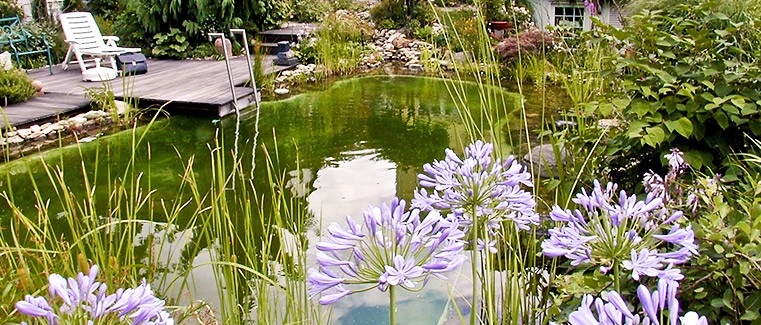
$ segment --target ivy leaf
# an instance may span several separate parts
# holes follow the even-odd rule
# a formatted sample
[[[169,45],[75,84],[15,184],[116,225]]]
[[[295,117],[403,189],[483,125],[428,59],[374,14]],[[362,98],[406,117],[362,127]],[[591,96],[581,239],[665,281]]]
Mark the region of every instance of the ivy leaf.
[[[655,148],[656,147],[665,140],[665,132],[661,127],[657,126],[655,127],[650,127],[645,129],[646,133],[642,140],[646,144],[647,144]]]
[[[729,125],[729,121],[727,116],[724,112],[720,111],[715,111],[717,112],[714,112],[713,116],[716,121],[722,129],[726,129]]]
[[[664,122],[664,123],[667,128],[671,133],[675,131],[684,137],[689,138],[693,131],[693,126],[690,120],[686,117],[682,117],[676,121],[668,120]]]

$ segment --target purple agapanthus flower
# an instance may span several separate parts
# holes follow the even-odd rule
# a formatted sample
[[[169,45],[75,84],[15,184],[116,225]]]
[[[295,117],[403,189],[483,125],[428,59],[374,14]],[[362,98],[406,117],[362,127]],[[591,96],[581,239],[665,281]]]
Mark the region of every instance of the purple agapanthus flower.
[[[442,273],[451,271],[459,267],[466,258],[463,254],[464,243],[462,239],[465,235],[455,217],[444,218],[438,211],[431,211],[422,217],[420,209],[406,210],[406,201],[395,198],[390,205],[384,204],[380,207],[371,207],[363,213],[363,224],[356,223],[350,216],[346,218],[347,228],[334,223],[328,227],[327,241],[316,243],[319,269],[310,269],[308,273],[309,295],[314,296],[321,293],[320,304],[330,304],[352,293],[374,287],[385,290],[390,286],[399,286],[409,289],[419,289],[418,284],[431,276],[443,277]]]
[[[446,149],[446,156],[444,160],[423,165],[424,173],[418,175],[420,187],[416,192],[411,205],[426,211],[439,210],[443,213],[453,213],[464,227],[472,224],[474,218],[491,229],[499,228],[501,221],[510,220],[517,228],[527,230],[530,226],[539,224],[540,220],[534,209],[536,204],[531,193],[524,190],[523,186],[532,187],[531,175],[512,155],[506,159],[494,158],[493,145],[479,140],[465,148],[465,155],[461,158],[450,149]]]
[[[594,181],[594,187],[589,193],[584,189],[572,200],[582,208],[573,211],[554,206],[549,216],[560,225],[547,231],[550,236],[541,244],[544,255],[553,257],[564,256],[572,260],[573,265],[587,263],[599,265],[608,270],[617,262],[627,270],[632,271],[632,278],[639,280],[642,275],[657,277],[665,267],[674,264],[682,264],[698,253],[691,227],[682,228],[675,222],[684,215],[680,210],[669,214],[664,210],[662,198],[649,194],[645,200],[639,200],[623,191],[619,191],[617,201],[615,197],[617,185],[609,182],[604,188],[598,181]]]
[[[659,325],[662,313],[671,325],[681,324],[700,325],[708,325],[707,319],[694,312],[688,312],[683,316],[679,318],[679,302],[675,296],[666,296],[659,293],[661,285],[659,281],[659,289],[651,293],[647,287],[640,285],[637,290],[637,294],[642,312],[635,312],[631,310],[618,292],[614,291],[607,292],[608,303],[601,298],[595,298],[591,295],[585,295],[579,308],[569,315],[569,324],[574,325],[627,325],[652,324]],[[667,309],[669,314],[663,314]],[[594,312],[592,307],[594,304]]]
[[[95,320],[111,317],[115,319],[128,320],[134,325],[139,324],[175,324],[169,313],[164,310],[164,301],[154,296],[149,284],[143,283],[136,288],[122,289],[111,295],[106,294],[107,288],[106,284],[95,281],[99,270],[98,265],[93,265],[86,276],[80,272],[76,278],[64,278],[58,274],[50,274],[48,291],[52,299],[62,301],[57,314],[45,297],[34,297],[28,294],[24,300],[16,303],[16,307],[20,313],[35,317],[45,317],[50,325],[58,324],[60,320],[70,318]]]

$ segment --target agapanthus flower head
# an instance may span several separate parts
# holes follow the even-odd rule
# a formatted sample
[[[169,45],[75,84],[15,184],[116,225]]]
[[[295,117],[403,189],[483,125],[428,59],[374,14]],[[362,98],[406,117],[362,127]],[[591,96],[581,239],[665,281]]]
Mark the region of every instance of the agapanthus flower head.
[[[640,325],[651,324],[660,325],[660,319],[666,319],[670,325],[676,325],[680,324],[685,325],[708,325],[707,319],[694,312],[688,312],[683,316],[679,318],[679,302],[675,296],[663,296],[658,290],[651,292],[645,285],[640,285],[637,290],[637,295],[642,311],[631,311],[619,292],[613,291],[607,292],[608,303],[601,298],[595,298],[591,295],[585,295],[579,308],[569,315],[569,325],[588,325],[592,324],[607,325]],[[669,314],[664,314],[667,309]],[[594,304],[594,312],[592,308]]]
[[[620,191],[616,200],[615,193],[617,185],[609,182],[604,188],[596,179],[591,193],[583,189],[573,200],[582,209],[567,210],[554,206],[549,216],[560,225],[548,231],[550,237],[544,240],[541,246],[545,255],[553,257],[564,256],[572,260],[573,265],[588,263],[603,266],[607,270],[617,264],[632,272],[632,278],[639,280],[642,275],[656,277],[671,264],[680,264],[688,261],[691,256],[698,254],[697,247],[694,242],[694,233],[690,227],[683,228],[675,222],[684,215],[681,211],[666,213],[662,198],[649,194],[645,200],[639,200],[633,195],[629,196],[625,191]]]
[[[450,149],[446,149],[446,156],[444,160],[423,165],[424,173],[418,175],[420,187],[416,192],[411,205],[425,211],[438,210],[445,214],[453,213],[464,226],[470,225],[474,219],[486,225],[499,226],[501,221],[510,220],[518,229],[530,229],[530,226],[539,224],[540,220],[538,215],[534,210],[536,204],[531,193],[524,190],[523,186],[532,188],[531,174],[511,156],[504,160],[494,157],[493,144],[483,142],[479,140],[465,148],[465,155],[461,158]]]
[[[684,159],[683,153],[680,149],[676,148],[671,148],[669,154],[664,155],[668,162],[668,166],[670,170],[676,173],[680,173],[689,166]]]
[[[58,274],[50,274],[48,291],[51,297],[50,301],[43,297],[34,297],[28,294],[24,300],[16,303],[16,307],[20,313],[35,317],[45,317],[49,324],[58,324],[60,319],[85,319],[94,320],[108,318],[124,321],[133,324],[175,324],[169,313],[164,310],[164,301],[154,296],[149,284],[143,283],[136,288],[125,289],[118,289],[116,293],[107,296],[107,284],[95,281],[99,270],[97,265],[93,265],[87,275],[80,272],[76,278],[64,278]],[[58,314],[49,302],[60,302]]]
[[[453,216],[444,219],[438,211],[431,211],[422,217],[419,209],[407,210],[405,201],[396,198],[389,204],[384,204],[380,207],[371,207],[363,213],[363,224],[355,222],[350,216],[346,218],[347,228],[334,223],[328,227],[327,241],[317,243],[317,260],[320,269],[310,269],[307,280],[310,286],[309,293],[312,297],[321,293],[320,304],[330,304],[352,293],[374,287],[385,290],[390,286],[398,286],[411,290],[422,289],[419,285],[431,276],[443,277],[442,273],[457,269],[467,258],[463,254],[464,243],[462,239],[465,235],[461,229],[458,220]]]

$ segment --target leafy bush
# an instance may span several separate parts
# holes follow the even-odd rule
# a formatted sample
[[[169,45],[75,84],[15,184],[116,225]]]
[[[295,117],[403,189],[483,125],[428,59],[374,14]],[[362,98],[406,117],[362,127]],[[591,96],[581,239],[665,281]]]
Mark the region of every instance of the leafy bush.
[[[540,54],[545,50],[553,47],[554,41],[549,33],[536,29],[532,29],[507,37],[495,46],[495,49],[500,56],[506,61],[510,61],[514,59],[518,56],[519,52],[523,54]]]
[[[24,71],[14,69],[6,70],[0,69],[0,98],[2,98],[2,102],[0,104],[7,105],[25,101],[32,97],[37,92],[36,89],[31,86],[31,81]]]
[[[743,134],[761,135],[761,67],[761,33],[757,27],[760,22],[756,20],[755,24],[734,21],[726,14],[718,11],[719,1],[711,0],[694,5],[676,5],[668,14],[646,11],[632,17],[632,24],[620,30],[610,27],[602,27],[601,39],[612,39],[618,44],[628,44],[619,50],[625,56],[617,55],[611,58],[616,68],[608,72],[615,78],[620,78],[629,101],[622,111],[630,122],[627,131],[620,134],[621,151],[630,157],[641,157],[645,160],[662,155],[664,148],[682,147],[689,163],[699,169],[704,165],[715,166],[734,151],[743,151],[746,144]],[[654,166],[641,165],[635,173],[640,173]]]
[[[287,2],[277,0],[241,0],[219,1],[195,0],[180,0],[168,2],[161,0],[124,0],[125,9],[115,21],[119,37],[124,36],[124,41],[130,45],[136,45],[145,48],[152,47],[154,36],[158,34],[173,34],[172,29],[178,29],[183,31],[191,48],[208,42],[206,36],[208,32],[214,32],[225,31],[231,28],[244,28],[250,30],[262,30],[276,25],[287,13]]]
[[[0,0],[0,17],[11,17],[15,16],[24,17],[23,9],[19,7],[17,1],[13,0]]]
[[[431,7],[427,1],[415,0],[380,0],[370,11],[372,20],[378,24],[383,21],[391,21],[394,23],[393,28],[400,28],[405,26],[411,24],[415,27],[427,25],[433,21],[435,17]]]
[[[190,45],[187,38],[182,31],[176,28],[172,28],[168,34],[159,33],[154,36],[155,44],[151,52],[154,56],[158,57],[179,58],[183,58],[187,56],[187,52]]]
[[[761,223],[761,156],[749,155],[742,161],[732,161],[732,167],[742,170],[740,179],[733,182],[721,183],[714,180],[719,177],[701,179],[697,184],[699,198],[704,210],[692,224],[700,241],[701,256],[690,264],[685,280],[690,285],[682,290],[693,293],[685,303],[692,309],[722,324],[756,324],[760,321],[759,312],[761,308]]]
[[[326,0],[296,0],[293,2],[292,13],[292,18],[297,21],[302,22],[315,22],[319,21],[335,9],[330,1]]]

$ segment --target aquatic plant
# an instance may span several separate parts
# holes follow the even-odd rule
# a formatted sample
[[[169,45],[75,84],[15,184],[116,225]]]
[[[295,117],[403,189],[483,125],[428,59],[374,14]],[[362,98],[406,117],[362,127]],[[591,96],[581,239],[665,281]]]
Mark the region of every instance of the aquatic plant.
[[[64,278],[58,274],[50,274],[49,279],[49,285],[48,290],[51,297],[50,301],[42,297],[26,295],[24,300],[16,303],[17,310],[21,313],[35,317],[44,317],[51,324],[92,324],[96,319],[100,322],[107,320],[111,322],[129,322],[133,324],[174,324],[172,317],[164,309],[165,301],[154,296],[149,284],[143,282],[137,288],[119,289],[111,295],[107,295],[107,284],[95,281],[99,270],[98,265],[93,265],[86,276],[81,271],[76,278]],[[59,304],[57,312],[52,306]]]
[[[464,233],[460,229],[458,219],[453,217],[442,217],[438,211],[431,211],[421,219],[420,209],[406,210],[406,201],[395,198],[390,205],[384,204],[380,207],[371,207],[363,213],[363,225],[358,224],[350,217],[346,217],[347,229],[334,222],[328,228],[327,241],[317,243],[317,261],[320,265],[319,269],[309,269],[307,281],[310,286],[309,293],[312,297],[321,294],[320,304],[331,304],[348,295],[377,288],[383,291],[390,290],[390,310],[391,324],[395,323],[395,287],[400,286],[408,290],[419,291],[430,276],[443,277],[442,273],[457,269],[467,257],[462,254]]]
[[[555,205],[550,214],[551,219],[563,225],[549,230],[550,237],[541,244],[544,255],[552,257],[564,256],[572,260],[571,265],[586,263],[598,265],[604,274],[613,269],[616,290],[620,290],[619,279],[620,267],[630,271],[633,279],[639,281],[640,276],[660,277],[675,264],[687,263],[691,256],[698,254],[698,247],[694,242],[694,233],[690,226],[682,228],[676,221],[684,215],[680,210],[669,214],[663,205],[663,199],[651,194],[642,202],[634,195],[628,196],[625,191],[620,191],[618,203],[613,200],[618,184],[608,183],[604,190],[599,181],[595,180],[593,190],[588,194],[585,189],[572,200],[584,210],[564,210]],[[669,252],[668,247],[679,248]]]

